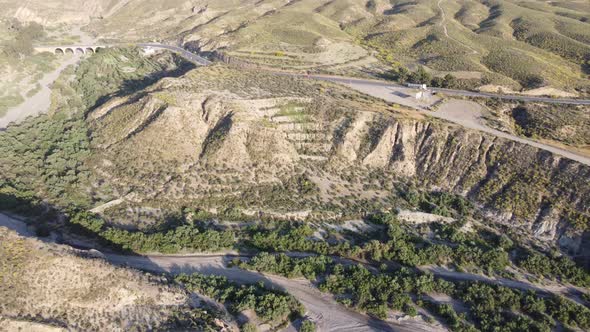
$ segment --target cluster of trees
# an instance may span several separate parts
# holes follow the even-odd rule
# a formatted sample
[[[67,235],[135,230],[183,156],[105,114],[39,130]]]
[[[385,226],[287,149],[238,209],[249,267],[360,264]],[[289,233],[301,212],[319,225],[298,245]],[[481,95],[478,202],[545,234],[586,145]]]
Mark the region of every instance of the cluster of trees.
[[[433,244],[416,235],[397,221],[394,214],[382,213],[370,216],[370,220],[387,226],[386,236],[379,239],[372,239],[365,243],[356,245],[346,242],[331,244],[311,238],[314,231],[309,225],[283,225],[271,230],[256,229],[246,238],[246,243],[259,250],[279,252],[290,251],[310,252],[322,255],[332,255],[355,259],[367,259],[376,262],[396,261],[408,266],[418,266],[432,264],[453,264],[463,267],[475,266],[490,274],[501,271],[511,264],[509,253],[514,247],[513,241],[505,235],[486,234],[487,239],[481,234],[463,232],[459,230],[462,223],[432,226],[437,237],[448,242],[447,244]],[[515,261],[516,265],[530,272],[544,277],[555,278],[583,287],[590,285],[590,274],[567,257],[551,257],[532,251],[522,251]],[[252,267],[256,269],[266,263],[281,262],[280,266],[288,262],[284,257],[264,256],[254,261]],[[302,272],[311,273],[310,264],[298,267]],[[283,274],[279,268],[275,273]]]
[[[348,242],[343,242],[336,244],[330,244],[324,241],[319,241],[311,239],[314,231],[308,224],[290,225],[285,223],[274,229],[269,230],[261,229],[256,229],[252,230],[245,241],[248,246],[264,251],[273,251],[277,252],[286,251],[292,251],[311,252],[326,255],[336,255],[346,257],[352,257],[357,256],[360,252],[361,248],[357,246],[353,246]]]
[[[381,239],[373,239],[361,245],[353,245],[348,242],[342,242],[335,244],[330,244],[324,241],[319,241],[311,238],[314,232],[312,228],[305,224],[300,226],[288,226],[284,225],[279,228],[267,231],[263,230],[256,230],[246,242],[251,246],[259,250],[280,252],[287,251],[313,252],[322,255],[334,255],[354,259],[368,259],[376,262],[395,261],[408,266],[418,266],[432,264],[446,264],[453,263],[464,266],[473,265],[490,272],[503,270],[510,262],[508,254],[503,248],[470,241],[465,241],[457,245],[433,244],[410,232],[400,224],[392,214],[381,214],[371,219],[387,225],[386,237]]]
[[[532,291],[524,292],[500,286],[474,282],[472,283],[461,283],[451,295],[468,305],[470,309],[470,318],[481,331],[496,331],[498,326],[502,326],[507,331],[549,331],[554,327],[557,321],[567,326],[577,327],[586,330],[590,327],[590,310],[569,300],[559,297],[542,297]]]
[[[248,262],[244,261],[237,261],[233,263],[242,268],[276,274],[291,278],[303,276],[312,281],[321,281],[319,286],[320,290],[334,294],[339,302],[345,305],[361,311],[365,311],[382,319],[386,317],[388,309],[401,310],[413,316],[418,313],[412,303],[410,294],[423,294],[433,292],[452,292],[453,285],[445,281],[435,278],[430,274],[416,274],[405,268],[392,273],[373,273],[361,265],[349,265],[337,264],[329,257],[321,256],[294,258],[282,254],[276,255],[261,253]]]
[[[414,316],[418,313],[412,302],[410,294],[425,294],[435,292],[441,292],[445,293],[452,292],[453,284],[440,279],[435,278],[430,274],[420,274],[412,273],[406,269],[401,269],[393,273],[384,273],[374,274],[361,265],[353,265],[345,266],[337,263],[326,277],[324,282],[319,286],[320,290],[334,294],[340,303],[369,313],[383,319],[387,317],[387,312],[391,309],[405,312],[410,315]]]
[[[324,274],[333,263],[331,258],[324,256],[313,256],[297,259],[293,259],[283,254],[274,255],[266,252],[263,252],[253,257],[249,262],[238,260],[233,263],[243,269],[254,270],[261,272],[268,272],[274,274],[281,275],[289,278],[304,277],[310,280],[315,280],[320,275]]]
[[[75,230],[82,231],[89,235],[96,236],[111,245],[124,250],[128,250],[139,253],[153,252],[168,253],[176,253],[184,250],[205,251],[217,251],[230,248],[235,244],[235,234],[230,231],[218,231],[210,229],[202,229],[194,225],[183,225],[167,231],[151,233],[147,233],[136,231],[132,232],[114,227],[107,226],[100,217],[88,212],[77,212],[69,219],[69,223]]]
[[[399,66],[392,69],[389,74],[390,74],[391,78],[402,83],[407,83],[405,82],[420,84],[426,84],[429,86],[445,88],[456,88],[458,83],[456,77],[450,74],[448,74],[443,77],[434,77],[421,66],[419,66],[417,70],[411,71],[405,67]]]
[[[426,300],[420,300],[416,302],[422,306],[426,308],[435,315],[440,318],[449,326],[452,331],[459,332],[477,332],[480,331],[471,324],[472,323],[467,322],[467,317],[464,313],[462,314],[457,314],[452,305],[448,303],[438,303]]]
[[[520,252],[519,258],[516,260],[516,264],[520,267],[531,273],[544,277],[553,278],[559,278],[561,281],[568,282],[581,287],[590,287],[590,274],[582,268],[576,265],[576,263],[566,256],[556,257],[551,257],[535,252],[522,250],[525,252]]]
[[[197,273],[188,275],[183,273],[175,277],[175,281],[185,286],[188,290],[204,294],[226,305],[230,312],[237,314],[245,310],[252,310],[256,312],[257,316],[266,322],[276,325],[280,325],[285,323],[292,319],[302,316],[305,311],[304,307],[292,296],[283,292],[267,288],[261,283],[241,285],[228,281],[224,276],[207,276]]]
[[[450,217],[458,217],[471,215],[473,211],[473,204],[463,197],[455,194],[444,192],[430,192],[420,191],[413,187],[409,187],[404,189],[400,189],[400,194],[411,206],[419,209],[425,212]]]
[[[495,247],[472,241],[464,241],[458,244],[433,244],[410,232],[395,219],[390,217],[388,223],[387,237],[384,241],[372,240],[363,246],[361,252],[364,257],[376,261],[397,261],[405,265],[414,266],[433,264],[448,264],[452,263],[461,266],[475,266],[490,272],[503,270],[510,262],[508,254],[502,247]],[[456,240],[463,240],[460,236],[455,227]]]
[[[89,156],[89,140],[87,136],[87,128],[81,116],[57,116],[42,115],[18,125],[13,125],[0,135],[0,153],[3,157],[3,161],[0,165],[0,177],[8,181],[20,192],[28,192],[43,193],[43,195],[66,206],[70,204],[85,205],[88,200],[87,196],[80,193],[80,185],[88,178],[88,172],[83,160]]]
[[[393,271],[372,272],[360,265],[348,265],[336,264],[330,259],[322,256],[316,257],[293,258],[282,255],[272,258],[267,254],[261,254],[248,262],[236,262],[240,267],[292,277],[305,276],[313,281],[318,280],[320,290],[334,294],[337,300],[343,304],[383,319],[391,309],[403,311],[410,315],[418,314],[411,298],[416,298],[415,304],[428,310],[445,321],[453,331],[496,331],[501,325],[505,331],[549,331],[559,322],[567,326],[588,329],[590,325],[590,310],[564,298],[552,296],[542,296],[532,291],[527,292],[478,282],[464,282],[452,283],[434,277],[430,274],[423,274],[404,268]],[[450,304],[435,303],[424,294],[444,293],[456,300],[458,305],[468,308],[468,313],[457,314]]]

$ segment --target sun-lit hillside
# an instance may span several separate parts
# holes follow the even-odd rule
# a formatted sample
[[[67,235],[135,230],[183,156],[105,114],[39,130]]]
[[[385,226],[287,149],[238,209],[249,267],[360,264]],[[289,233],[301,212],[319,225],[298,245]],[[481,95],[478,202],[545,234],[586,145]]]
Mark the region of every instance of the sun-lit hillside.
[[[549,332],[590,331],[590,2],[581,0],[0,0],[0,331],[255,331]]]
[[[465,80],[468,87],[496,85],[512,89],[530,89],[548,85],[563,90],[587,93],[590,50],[590,11],[585,1],[463,0],[459,1],[439,0],[408,1],[404,0],[319,0],[288,1],[284,0],[241,1],[233,0],[189,0],[159,1],[140,0],[136,1],[96,1],[84,8],[90,23],[87,28],[98,37],[110,41],[162,41],[182,44],[190,48],[205,51],[216,50],[247,62],[291,69],[311,69],[340,73],[378,72],[400,64],[412,68],[419,64],[439,75],[450,73]],[[55,1],[44,4],[33,0],[21,9],[9,0],[8,15],[15,15],[24,20],[34,20],[51,26],[60,23],[74,23],[66,14],[76,11],[77,5]],[[47,8],[64,13],[47,17]]]
[[[164,330],[191,327],[177,325],[181,317],[191,315],[191,300],[187,292],[169,284],[164,278],[148,276],[137,271],[114,267],[100,259],[89,259],[80,252],[73,249],[19,236],[4,227],[0,227],[0,331],[15,331],[19,326],[25,331],[58,331],[73,330],[98,331],[102,330],[117,331],[133,325],[137,329],[154,329]],[[202,319],[200,327],[206,328],[212,319],[208,322]]]

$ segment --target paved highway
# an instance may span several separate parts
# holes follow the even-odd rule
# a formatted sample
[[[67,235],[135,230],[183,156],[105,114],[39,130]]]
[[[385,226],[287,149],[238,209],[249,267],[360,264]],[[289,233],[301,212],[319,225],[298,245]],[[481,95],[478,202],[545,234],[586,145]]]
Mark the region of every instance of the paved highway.
[[[167,45],[156,43],[141,43],[136,46],[143,47],[147,47],[157,49],[164,49],[169,50],[178,54],[184,58],[196,64],[206,66],[211,64],[211,61],[204,58],[183,48],[175,46]]]
[[[513,95],[478,92],[440,88],[430,88],[433,92],[443,93],[447,95],[460,96],[490,98],[495,98],[507,100],[512,100],[528,102],[541,102],[561,104],[590,105],[590,100],[586,99],[561,98],[541,97],[533,96]],[[326,75],[320,75],[312,74],[308,75],[288,73],[280,73],[284,75],[295,76],[305,76],[311,78],[339,83],[350,84],[350,83],[368,85],[378,87],[408,88],[406,86],[386,81],[371,79],[365,79]]]
[[[446,120],[460,125],[466,128],[482,131],[497,136],[533,146],[537,148],[551,152],[590,166],[590,158],[580,154],[551,145],[517,136],[488,127],[482,120],[481,107],[475,103],[467,101],[461,104],[451,101],[443,104],[438,112],[427,111],[423,105],[405,103],[407,107],[412,107],[424,114]],[[265,69],[276,75],[292,77],[303,77],[313,79],[322,80],[345,85],[360,92],[391,102],[400,103],[400,98],[396,95],[395,91],[407,90],[406,86],[387,81],[379,80],[316,74],[305,74],[283,71]],[[557,99],[545,97],[540,97],[497,94],[438,88],[433,88],[432,91],[441,92],[447,95],[490,98],[498,98],[502,99],[532,102],[541,102],[567,104],[590,105],[590,100],[578,99]],[[150,44],[138,44],[138,46],[172,50],[188,60],[200,65],[210,65],[210,61],[179,47],[154,43]]]
[[[566,104],[586,105],[590,105],[590,99],[558,98],[531,96],[503,94],[499,94],[461,90],[438,88],[431,88],[432,91],[443,93],[448,95],[473,97],[492,98],[497,98],[507,100],[513,100],[529,102],[540,102]],[[304,77],[340,83],[351,83],[378,86],[381,87],[405,87],[405,86],[388,81],[373,79],[364,79],[351,77],[315,74],[303,74],[276,70],[272,73],[288,76]],[[158,49],[166,49],[177,53],[192,62],[202,65],[210,65],[210,61],[196,54],[186,50],[180,47],[155,43],[142,43],[137,45],[143,47],[150,47]]]

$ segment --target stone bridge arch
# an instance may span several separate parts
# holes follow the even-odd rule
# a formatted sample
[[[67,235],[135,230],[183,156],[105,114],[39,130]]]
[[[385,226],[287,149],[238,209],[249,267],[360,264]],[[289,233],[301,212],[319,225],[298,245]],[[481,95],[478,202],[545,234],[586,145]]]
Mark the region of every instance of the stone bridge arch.
[[[57,55],[62,55],[66,54],[70,55],[75,54],[80,55],[89,54],[93,54],[99,52],[103,49],[109,46],[99,45],[63,45],[61,46],[42,46],[34,48],[36,52],[50,52]]]

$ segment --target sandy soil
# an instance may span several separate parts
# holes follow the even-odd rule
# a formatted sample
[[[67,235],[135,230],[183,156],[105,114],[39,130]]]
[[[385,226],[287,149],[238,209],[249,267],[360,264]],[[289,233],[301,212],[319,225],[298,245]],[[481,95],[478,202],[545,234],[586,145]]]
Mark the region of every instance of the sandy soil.
[[[418,211],[402,210],[398,214],[398,219],[414,224],[420,224],[436,222],[448,223],[452,223],[455,219],[448,217],[444,217],[439,215],[422,212]]]
[[[61,328],[55,327],[48,325],[38,323],[22,321],[11,319],[9,318],[4,320],[0,316],[0,331],[5,331],[9,332],[13,331],[32,332],[65,332],[68,330]]]
[[[51,102],[51,85],[59,76],[65,68],[76,63],[81,59],[81,55],[76,54],[72,55],[64,55],[63,60],[58,68],[51,72],[44,75],[44,77],[38,82],[42,89],[34,95],[26,98],[24,102],[17,106],[8,110],[5,116],[0,118],[0,129],[5,128],[11,123],[18,123],[30,116],[36,116],[40,114],[46,113],[49,109]],[[93,44],[93,38],[81,30],[79,26],[71,28],[70,34],[79,36],[81,44]]]
[[[35,116],[47,112],[49,109],[51,101],[51,91],[50,86],[59,76],[62,71],[68,66],[76,63],[80,59],[80,55],[72,55],[60,64],[60,66],[53,71],[47,74],[38,82],[41,86],[41,90],[31,97],[26,98],[24,102],[17,106],[8,110],[5,116],[0,119],[0,128],[6,128],[11,123],[18,123],[30,116]]]
[[[521,94],[533,96],[545,96],[566,97],[564,98],[573,97],[577,97],[578,95],[574,93],[570,93],[565,91],[550,87],[542,87],[536,89],[525,91]]]
[[[145,257],[108,254],[106,259],[112,263],[155,272],[184,273],[198,272],[205,274],[222,275],[233,281],[247,283],[262,281],[269,286],[285,290],[297,298],[305,307],[310,318],[318,323],[318,331],[417,331],[436,331],[441,330],[427,324],[419,319],[413,320],[406,320],[401,323],[380,321],[350,310],[335,302],[329,294],[322,293],[305,279],[289,279],[277,276],[262,274],[234,268],[228,268],[227,264],[233,257],[213,256],[153,256]]]
[[[482,92],[497,93],[500,89],[503,93],[512,94],[520,94],[528,96],[551,96],[565,98],[570,98],[577,97],[577,94],[568,92],[554,88],[550,87],[543,87],[526,91],[520,92],[512,90],[510,88],[497,85],[483,85],[477,89]]]

